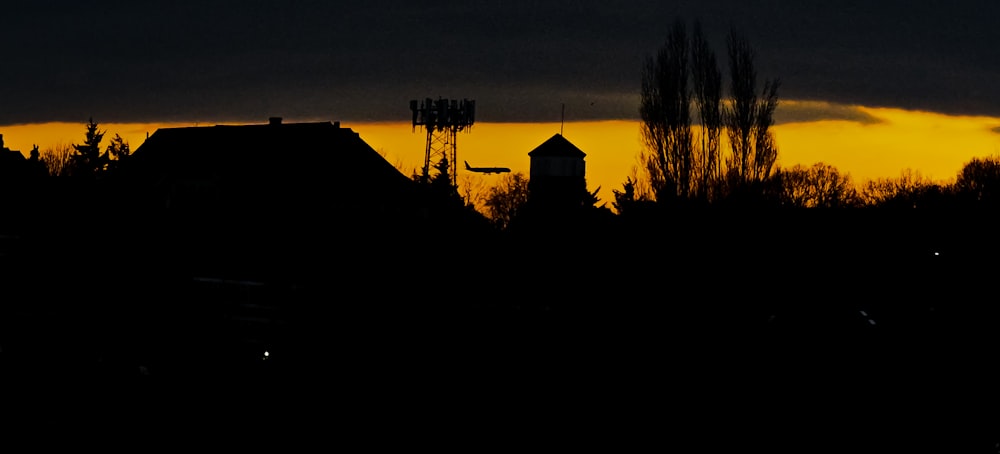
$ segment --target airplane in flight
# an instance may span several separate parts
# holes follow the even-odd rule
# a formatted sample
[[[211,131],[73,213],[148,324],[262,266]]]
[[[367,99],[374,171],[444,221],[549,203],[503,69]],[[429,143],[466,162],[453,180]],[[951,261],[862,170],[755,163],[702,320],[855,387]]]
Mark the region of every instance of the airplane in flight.
[[[468,171],[484,173],[488,174],[495,173],[506,173],[511,171],[511,168],[501,167],[471,167],[467,161],[465,161],[465,166]]]

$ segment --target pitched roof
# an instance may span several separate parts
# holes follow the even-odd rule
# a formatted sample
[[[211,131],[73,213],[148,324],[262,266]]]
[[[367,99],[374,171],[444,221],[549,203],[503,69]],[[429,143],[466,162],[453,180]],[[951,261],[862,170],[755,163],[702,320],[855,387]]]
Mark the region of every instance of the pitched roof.
[[[537,156],[546,157],[577,157],[584,158],[586,154],[566,139],[560,134],[556,134],[527,154],[533,157]]]
[[[338,123],[318,122],[314,123],[279,123],[251,125],[167,128],[159,129],[134,151],[128,162],[130,173],[153,179],[209,179],[228,183],[262,185],[272,188],[297,188],[321,186],[329,190],[347,190],[371,192],[390,191],[409,186],[412,181],[388,162],[350,128],[342,128]]]
[[[342,128],[336,122],[160,128],[133,152],[117,174],[142,213],[153,212],[157,221],[145,224],[150,229],[159,229],[157,238],[169,238],[173,254],[201,273],[261,276],[319,272],[306,270],[309,256],[328,257],[335,254],[347,261],[346,254],[369,254],[376,258],[392,245],[383,240],[389,234],[407,230],[418,222],[417,183],[401,173],[349,128]]]

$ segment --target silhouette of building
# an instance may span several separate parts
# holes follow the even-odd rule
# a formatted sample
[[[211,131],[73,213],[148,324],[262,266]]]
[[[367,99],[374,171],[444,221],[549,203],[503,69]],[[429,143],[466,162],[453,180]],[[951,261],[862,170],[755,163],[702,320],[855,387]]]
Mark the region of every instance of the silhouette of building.
[[[0,133],[0,213],[2,213],[0,220],[0,234],[6,233],[6,230],[13,228],[9,224],[11,218],[17,216],[17,212],[9,207],[12,201],[17,201],[15,191],[19,190],[16,184],[16,180],[20,177],[25,159],[23,155],[18,151],[12,150],[4,146],[3,137]]]
[[[3,134],[0,134],[0,151],[4,152],[8,152],[12,151],[4,146]]]
[[[158,129],[124,162],[118,181],[130,187],[132,209],[167,219],[170,231],[162,234],[179,242],[200,264],[215,263],[229,271],[244,269],[289,271],[288,266],[308,262],[311,256],[322,257],[338,248],[341,258],[347,258],[345,244],[353,245],[358,256],[375,252],[386,242],[383,236],[413,228],[422,221],[416,183],[385,160],[352,129],[340,127],[339,122],[287,123],[276,117],[265,124],[169,128]]]
[[[44,163],[40,160],[36,147],[32,151],[31,159],[26,158],[21,151],[10,149],[4,145],[3,135],[0,133],[0,229],[9,229],[14,228],[12,224],[30,220],[34,215],[26,210],[32,206],[41,181],[48,173]]]
[[[20,170],[21,167],[26,160],[23,154],[20,151],[8,149],[4,144],[3,134],[0,134],[0,172],[15,170]]]
[[[529,193],[530,203],[539,208],[550,209],[566,209],[579,208],[585,203],[587,194],[586,179],[585,153],[560,134],[556,134],[528,153],[530,160]]]

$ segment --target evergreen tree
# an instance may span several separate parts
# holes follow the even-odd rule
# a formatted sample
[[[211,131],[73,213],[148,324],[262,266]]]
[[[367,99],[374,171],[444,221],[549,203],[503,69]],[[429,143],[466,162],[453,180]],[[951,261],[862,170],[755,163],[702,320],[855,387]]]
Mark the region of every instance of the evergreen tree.
[[[105,156],[107,159],[106,163],[109,171],[116,169],[123,160],[127,159],[130,155],[130,147],[127,141],[122,138],[118,133],[112,139],[106,150]]]
[[[70,158],[70,163],[69,174],[72,176],[94,178],[107,167],[108,157],[107,153],[101,154],[100,143],[105,135],[106,131],[100,131],[97,123],[91,117],[86,126],[85,142],[81,144],[73,144],[74,152]]]

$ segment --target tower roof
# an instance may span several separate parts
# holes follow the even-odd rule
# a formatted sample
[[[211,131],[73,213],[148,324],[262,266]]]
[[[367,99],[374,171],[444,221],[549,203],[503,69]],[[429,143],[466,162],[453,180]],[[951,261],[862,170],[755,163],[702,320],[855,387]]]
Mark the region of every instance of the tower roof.
[[[542,157],[575,157],[582,158],[586,156],[584,152],[570,142],[560,134],[556,134],[528,153],[528,155],[533,157],[537,156]]]

